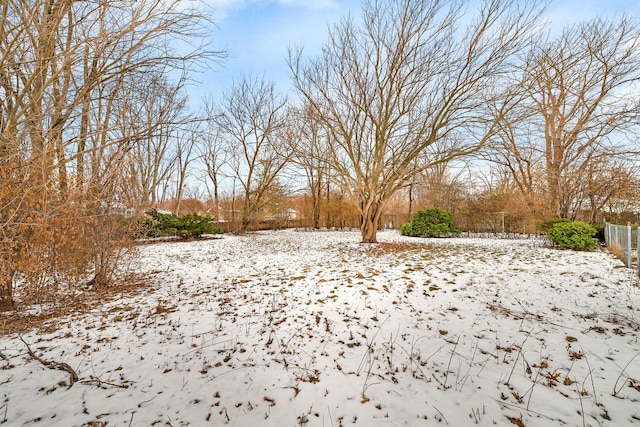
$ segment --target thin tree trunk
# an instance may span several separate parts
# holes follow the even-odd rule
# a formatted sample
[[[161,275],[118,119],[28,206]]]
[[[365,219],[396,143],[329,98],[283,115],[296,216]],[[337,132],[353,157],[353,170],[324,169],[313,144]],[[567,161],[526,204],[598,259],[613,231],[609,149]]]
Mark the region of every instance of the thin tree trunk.
[[[331,218],[330,197],[330,179],[329,174],[327,174],[326,189],[326,198],[327,208],[326,223],[326,227],[329,228],[331,227]]]
[[[217,175],[214,174],[213,180],[214,194],[214,202],[215,220],[218,221],[220,220],[220,202],[218,184],[217,179]]]
[[[409,202],[408,209],[407,222],[411,221],[413,205],[413,192],[414,184],[412,181],[409,186]]]
[[[15,305],[13,299],[13,275],[11,271],[5,267],[6,268],[0,268],[0,312],[10,311],[15,309]]]
[[[312,212],[313,228],[318,229],[320,228],[320,203],[322,192],[321,183],[319,178],[314,184],[311,192],[312,196]]]
[[[547,169],[546,173],[548,197],[550,205],[549,207],[556,217],[562,217],[561,207],[560,192],[559,186],[560,184],[559,174],[560,176],[560,160],[557,159],[558,153],[554,152],[553,154],[547,153]]]
[[[250,192],[246,191],[244,197],[243,205],[242,210],[241,217],[240,232],[246,232],[248,229],[252,219],[253,214],[250,197]]]

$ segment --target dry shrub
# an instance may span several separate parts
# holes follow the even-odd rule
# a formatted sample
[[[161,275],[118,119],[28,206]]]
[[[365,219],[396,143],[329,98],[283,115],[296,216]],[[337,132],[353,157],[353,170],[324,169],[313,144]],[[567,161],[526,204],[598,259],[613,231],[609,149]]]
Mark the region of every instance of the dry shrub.
[[[137,233],[137,223],[133,218],[117,213],[107,213],[90,217],[86,235],[87,241],[87,250],[91,258],[91,271],[94,277],[88,282],[93,287],[104,287],[111,286],[119,273],[125,272],[127,263],[132,260],[136,252],[133,238]]]
[[[622,246],[617,243],[612,241],[608,246],[608,248],[609,252],[617,258],[624,261],[625,257],[624,250]]]
[[[20,301],[25,304],[55,302],[61,293],[73,292],[91,287],[106,287],[112,283],[124,261],[133,253],[132,226],[133,222],[120,214],[111,212],[92,212],[82,208],[70,207],[59,207],[56,216],[43,217],[25,229],[21,236],[23,240],[15,252],[17,256],[14,267],[19,281]]]
[[[38,180],[27,174],[21,177],[13,174],[8,176],[14,180],[21,178],[19,185],[0,189],[0,266],[0,311],[15,309],[15,300],[22,306],[46,303],[53,304],[64,294],[74,295],[88,285],[104,287],[112,283],[124,259],[133,252],[134,221],[127,218],[97,193],[92,193],[88,186],[76,189],[49,184],[38,184]]]

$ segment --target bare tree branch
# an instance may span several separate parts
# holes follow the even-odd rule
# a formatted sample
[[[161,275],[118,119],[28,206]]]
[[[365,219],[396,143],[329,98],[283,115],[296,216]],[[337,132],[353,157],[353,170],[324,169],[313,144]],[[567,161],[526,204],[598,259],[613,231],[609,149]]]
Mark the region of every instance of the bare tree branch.
[[[329,162],[340,184],[360,200],[362,242],[374,242],[384,207],[391,196],[410,181],[414,174],[437,164],[475,152],[497,131],[499,117],[513,107],[518,98],[504,91],[512,59],[524,46],[541,10],[539,1],[520,7],[513,1],[493,0],[484,2],[464,31],[459,30],[466,18],[463,1],[386,1],[368,0],[363,3],[363,26],[357,26],[349,17],[330,30],[329,38],[320,56],[304,61],[300,50],[290,52],[289,63],[295,87],[329,132]],[[426,152],[433,153],[432,157],[417,170],[414,160]]]

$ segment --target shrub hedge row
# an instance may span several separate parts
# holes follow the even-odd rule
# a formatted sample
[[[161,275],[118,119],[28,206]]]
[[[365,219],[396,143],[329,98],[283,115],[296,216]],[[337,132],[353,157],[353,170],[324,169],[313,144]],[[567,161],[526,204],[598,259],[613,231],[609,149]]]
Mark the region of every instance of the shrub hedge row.
[[[192,213],[179,216],[171,213],[161,213],[155,208],[146,212],[146,216],[142,222],[142,234],[147,237],[158,237],[177,236],[183,238],[198,237],[204,234],[222,234],[222,230],[213,224],[213,218]]]

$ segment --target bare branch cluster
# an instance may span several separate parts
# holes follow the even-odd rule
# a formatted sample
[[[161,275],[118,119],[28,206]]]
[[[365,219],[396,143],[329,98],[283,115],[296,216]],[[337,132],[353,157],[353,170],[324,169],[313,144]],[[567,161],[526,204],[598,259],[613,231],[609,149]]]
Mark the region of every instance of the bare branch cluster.
[[[632,182],[629,175],[638,148],[627,144],[625,139],[636,131],[640,109],[640,96],[637,85],[640,75],[640,28],[636,19],[624,17],[610,20],[599,18],[567,28],[558,36],[544,38],[531,46],[522,61],[517,87],[523,98],[519,105],[503,118],[499,135],[487,146],[486,157],[508,170],[520,191],[527,199],[530,207],[550,216],[573,218],[578,211],[585,208],[591,210],[591,220],[616,195],[620,196]],[[545,195],[542,203],[538,203],[541,194]]]
[[[219,57],[221,53],[209,51],[201,42],[210,21],[204,12],[183,7],[179,1],[150,0],[123,2],[56,0],[7,0],[0,4],[0,262],[0,310],[13,307],[12,286],[17,276],[33,285],[30,277],[54,277],[63,270],[94,271],[94,284],[107,285],[123,241],[108,229],[118,221],[114,216],[129,206],[132,178],[139,182],[160,178],[158,171],[144,171],[145,161],[140,159],[140,145],[156,143],[156,136],[166,134],[168,127],[183,119],[177,115],[184,100],[176,93],[184,83],[185,71],[205,64],[209,59]],[[141,185],[134,193],[149,195],[149,185]],[[160,94],[165,102],[159,106],[153,96]],[[90,236],[96,244],[86,246],[85,238]],[[197,41],[187,49],[184,41]],[[177,87],[167,82],[173,79],[178,81]],[[131,159],[141,160],[132,167]],[[63,256],[72,258],[65,265]]]
[[[499,118],[515,105],[516,96],[508,90],[512,59],[523,49],[535,26],[540,9],[538,2],[531,2],[525,7],[518,7],[514,2],[495,0],[485,2],[467,25],[464,2],[408,1],[364,1],[362,25],[357,25],[353,19],[346,18],[331,30],[328,41],[319,57],[305,60],[300,50],[290,52],[289,63],[295,87],[329,132],[329,156],[331,165],[342,185],[357,195],[361,205],[363,242],[374,242],[382,211],[391,196],[408,183],[413,175],[434,165],[476,152],[498,129]],[[426,153],[430,154],[421,163],[415,161]]]

